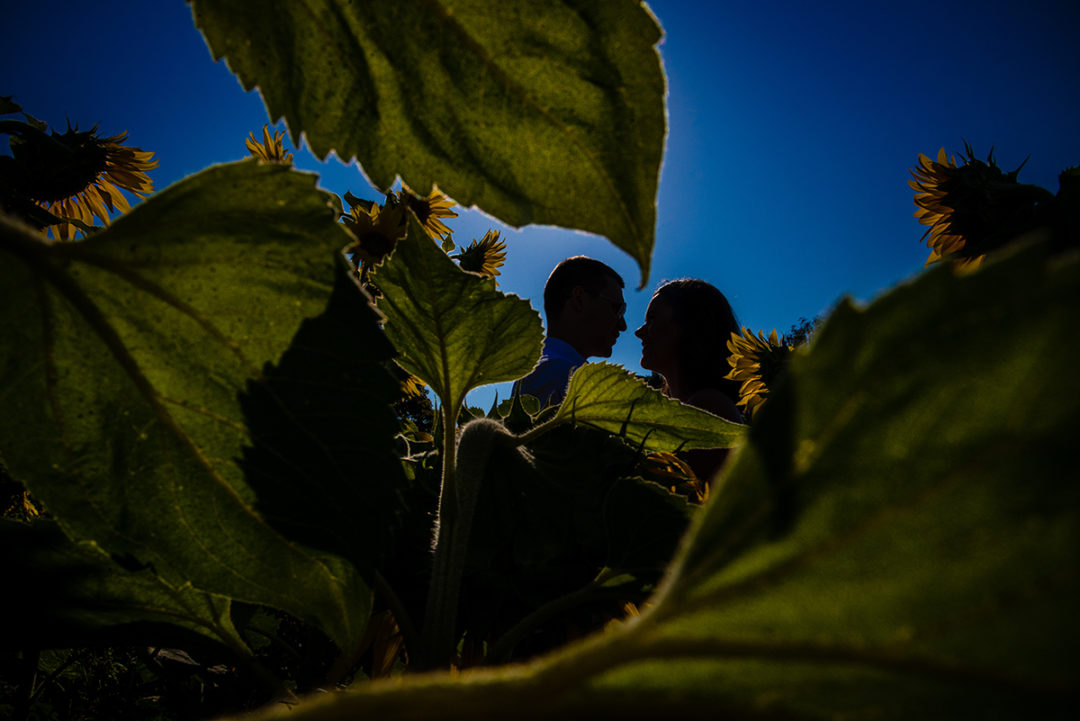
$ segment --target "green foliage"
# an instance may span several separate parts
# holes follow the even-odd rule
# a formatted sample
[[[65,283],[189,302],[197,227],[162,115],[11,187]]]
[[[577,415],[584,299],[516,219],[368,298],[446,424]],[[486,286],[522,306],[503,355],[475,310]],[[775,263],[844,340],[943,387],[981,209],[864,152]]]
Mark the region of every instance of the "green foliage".
[[[603,363],[582,365],[572,376],[566,395],[554,418],[554,422],[572,421],[597,427],[619,435],[649,451],[666,451],[732,447],[743,434],[744,427],[668,398],[619,366]]]
[[[362,4],[342,1],[242,3],[231,0],[188,0],[216,60],[224,57],[247,90],[258,85],[271,118],[284,117],[295,140],[302,132],[318,158],[334,149],[341,158],[356,157],[373,183],[385,191],[399,174],[410,187],[425,193],[435,183],[462,206],[476,205],[511,225],[538,223],[578,228],[604,235],[638,261],[646,283],[655,232],[655,199],[666,125],[664,106],[665,80],[656,46],[662,33],[650,12],[635,0],[567,5],[535,0],[507,4],[494,1]]]
[[[829,320],[809,354],[799,357],[692,529],[651,609],[619,630],[522,668],[419,679],[318,699],[293,711],[297,718],[484,718],[511,713],[519,719],[602,713],[616,717],[863,718],[1067,718],[1075,710],[1078,628],[1070,619],[1080,600],[1080,491],[1069,481],[1079,459],[1074,442],[1080,422],[1071,350],[1053,339],[1066,334],[1080,306],[1080,262],[1048,260],[1037,246],[962,277],[942,267],[860,311],[846,304]]]
[[[422,230],[414,217],[410,215],[407,236],[399,242],[395,254],[372,275],[383,296],[378,306],[387,318],[386,335],[400,351],[399,364],[430,386],[446,408],[459,409],[467,392],[481,385],[514,379],[528,373],[540,357],[541,325],[539,316],[527,301],[495,291],[493,280],[460,269]]]
[[[244,448],[241,466],[246,481],[256,493],[258,513],[285,536],[304,545],[348,559],[367,574],[393,546],[394,534],[406,509],[402,494],[406,486],[405,472],[390,442],[400,429],[390,407],[402,394],[385,363],[395,351],[379,328],[379,316],[354,281],[345,261],[339,258],[333,288],[324,311],[317,317],[305,319],[278,364],[265,367],[260,380],[249,382],[239,399],[253,444]]]
[[[8,408],[0,420],[0,444],[13,477],[25,483],[75,540],[93,540],[108,553],[151,567],[170,587],[191,585],[211,593],[276,606],[319,625],[343,648],[353,648],[361,638],[370,600],[366,584],[349,564],[284,538],[256,511],[257,493],[246,481],[239,460],[253,441],[239,393],[262,377],[264,364],[278,362],[303,320],[324,310],[335,278],[334,255],[347,240],[311,177],[252,161],[210,169],[166,190],[84,243],[49,245],[5,220],[0,238],[0,332],[6,341],[0,352],[0,388]]]
[[[819,326],[825,321],[826,315],[819,315],[810,320],[802,316],[784,335],[786,343],[792,347],[795,348],[808,344],[814,336]]]
[[[229,599],[214,596],[187,585],[171,586],[149,569],[125,569],[92,543],[72,543],[54,521],[42,520],[27,524],[4,520],[0,524],[0,561],[9,579],[20,579],[20,592],[5,598],[5,612],[19,623],[11,623],[5,634],[5,643],[17,647],[62,647],[77,644],[79,640],[96,641],[102,637],[98,630],[134,623],[171,624],[209,637],[242,654],[250,653],[231,622]],[[164,629],[139,626],[139,640],[145,643],[176,639]]]
[[[5,495],[21,499],[25,483],[48,518],[0,525],[4,566],[20,580],[11,609],[23,627],[5,635],[5,652],[22,646],[17,712],[26,716],[40,647],[146,636],[212,647],[240,669],[234,672],[170,651],[164,656],[189,668],[182,681],[237,689],[184,715],[238,708],[393,668],[403,639],[410,669],[525,659],[608,623],[624,601],[642,602],[642,615],[526,666],[364,684],[302,704],[297,718],[453,718],[582,716],[787,718],[1064,717],[1076,704],[1080,549],[1075,440],[1080,423],[1071,329],[1080,307],[1080,260],[1029,243],[968,273],[941,266],[861,310],[843,303],[792,363],[751,431],[666,398],[621,368],[600,362],[579,368],[560,407],[543,411],[520,397],[458,428],[457,417],[469,389],[526,374],[540,355],[540,320],[524,300],[498,292],[493,280],[460,269],[409,215],[407,234],[370,278],[380,290],[379,313],[346,270],[340,251],[351,239],[311,176],[252,161],[213,168],[180,182],[81,243],[49,244],[16,221],[0,217],[0,447]],[[663,77],[654,48],[660,32],[646,9],[630,0],[569,8],[540,4],[256,4],[196,0],[194,13],[210,44],[320,154],[358,155],[369,175],[385,188],[398,172],[415,188],[432,185],[514,223],[547,222],[602,232],[635,257],[647,278],[663,118]],[[635,474],[645,452],[737,447],[703,510]],[[107,688],[159,688],[161,654],[109,652],[40,661],[58,687],[65,668],[94,670],[79,697]],[[391,359],[432,387],[442,407],[432,438],[392,414],[401,376]],[[1062,201],[1061,233],[1072,232],[1072,206]]]

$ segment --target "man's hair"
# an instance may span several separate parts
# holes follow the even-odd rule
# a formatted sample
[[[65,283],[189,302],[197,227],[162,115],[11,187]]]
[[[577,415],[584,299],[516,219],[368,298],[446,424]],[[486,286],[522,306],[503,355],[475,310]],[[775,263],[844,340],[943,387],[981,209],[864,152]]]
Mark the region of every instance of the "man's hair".
[[[544,309],[549,323],[554,322],[562,312],[575,286],[581,286],[591,294],[598,294],[605,289],[608,279],[615,281],[620,289],[624,287],[624,282],[617,272],[602,262],[586,256],[580,255],[568,258],[557,264],[547,279],[544,290]]]

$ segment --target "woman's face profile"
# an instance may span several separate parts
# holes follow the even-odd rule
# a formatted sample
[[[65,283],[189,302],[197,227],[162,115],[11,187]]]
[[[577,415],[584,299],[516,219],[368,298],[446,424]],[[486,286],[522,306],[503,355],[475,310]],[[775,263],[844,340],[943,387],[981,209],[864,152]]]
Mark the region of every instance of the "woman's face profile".
[[[654,371],[666,377],[676,368],[677,354],[679,335],[673,307],[661,297],[654,295],[647,309],[643,325],[636,330],[635,334],[642,342],[641,366],[645,369]]]

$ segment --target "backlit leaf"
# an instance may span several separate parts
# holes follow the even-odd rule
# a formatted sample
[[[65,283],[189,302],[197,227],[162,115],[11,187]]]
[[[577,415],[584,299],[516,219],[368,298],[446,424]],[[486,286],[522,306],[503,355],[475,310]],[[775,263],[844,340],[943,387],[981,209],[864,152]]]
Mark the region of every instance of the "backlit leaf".
[[[631,0],[585,3],[489,0],[355,3],[342,0],[282,1],[194,0],[195,24],[204,34],[216,59],[224,57],[246,90],[258,86],[272,119],[284,117],[296,144],[301,133],[320,159],[333,149],[342,159],[356,157],[373,184],[386,191],[398,175],[414,189],[425,194],[433,183],[463,206],[476,205],[511,225],[548,224],[581,229],[603,235],[637,260],[645,285],[654,238],[657,182],[666,129],[665,82],[656,45],[662,35],[655,19],[642,3]]]
[[[334,281],[334,257],[348,240],[311,175],[250,161],[208,169],[154,196],[85,242],[47,245],[31,233],[4,221],[0,243],[0,391],[6,405],[0,417],[0,448],[14,476],[25,483],[75,540],[92,540],[108,553],[147,564],[169,584],[190,583],[211,593],[281,608],[318,625],[343,648],[359,643],[370,605],[370,592],[350,563],[286,539],[260,514],[258,490],[246,481],[240,459],[254,439],[239,394],[279,361],[304,321],[325,311]]]
[[[498,291],[490,279],[462,270],[425,234],[410,212],[407,237],[399,242],[393,256],[379,268],[372,278],[384,296],[379,302],[379,308],[387,317],[386,334],[402,354],[397,360],[404,368],[424,381],[449,408],[459,408],[467,392],[482,385],[515,379],[526,374],[533,368],[540,356],[542,335],[540,317],[527,301]]]
[[[630,443],[651,451],[672,451],[677,449],[718,448],[733,447],[744,434],[745,427],[668,398],[619,366],[607,363],[590,363],[580,367],[571,377],[566,396],[555,418],[587,424],[621,435]]]

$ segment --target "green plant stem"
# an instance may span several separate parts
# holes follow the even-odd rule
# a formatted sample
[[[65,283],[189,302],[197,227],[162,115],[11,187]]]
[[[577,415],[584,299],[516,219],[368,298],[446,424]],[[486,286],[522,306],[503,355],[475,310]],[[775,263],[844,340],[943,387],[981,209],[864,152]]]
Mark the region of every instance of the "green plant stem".
[[[460,442],[455,449],[455,436],[444,433],[444,463],[437,522],[438,527],[433,568],[426,609],[420,658],[420,669],[444,666],[449,662],[454,647],[458,601],[468,548],[468,540],[479,489],[495,437],[508,435],[501,423],[480,418],[468,424],[462,431]],[[448,413],[444,418],[448,429],[454,420]]]
[[[526,432],[520,435],[512,437],[511,444],[516,447],[527,445],[554,428],[569,421],[570,419],[563,417],[556,416],[540,424]]]
[[[428,669],[438,665],[433,644],[435,635],[442,632],[438,627],[442,622],[436,618],[445,602],[444,596],[446,587],[450,528],[453,524],[456,509],[451,501],[455,496],[453,485],[456,467],[456,412],[444,402],[439,406],[442,426],[441,478],[433,541],[434,557],[425,612],[423,632],[415,661],[417,669]]]

